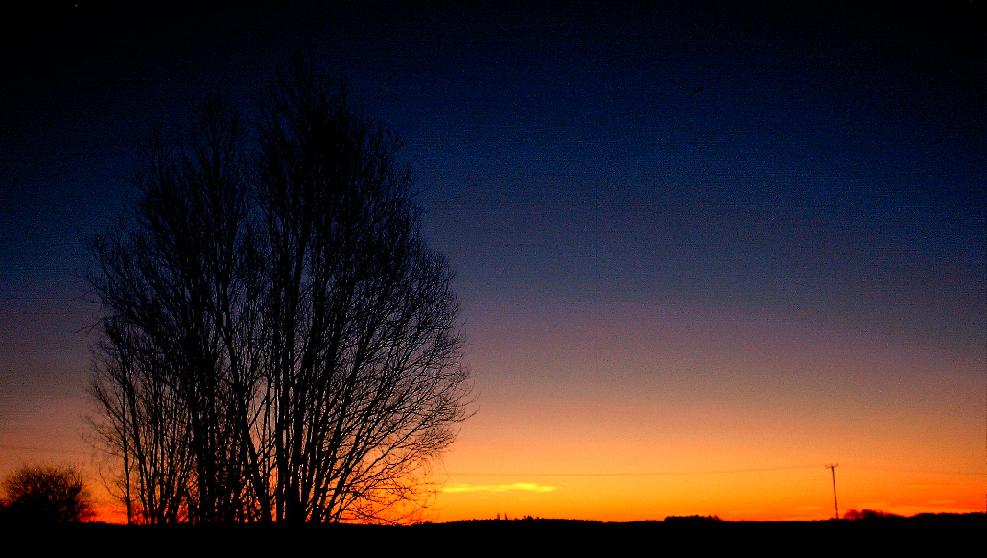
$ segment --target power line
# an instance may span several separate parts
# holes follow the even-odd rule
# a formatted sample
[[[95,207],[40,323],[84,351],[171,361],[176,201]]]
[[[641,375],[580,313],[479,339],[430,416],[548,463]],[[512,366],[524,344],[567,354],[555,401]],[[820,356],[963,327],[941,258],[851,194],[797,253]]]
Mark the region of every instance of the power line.
[[[695,471],[657,471],[635,472],[524,472],[450,471],[445,474],[451,476],[474,477],[624,477],[671,476],[734,474],[756,473],[806,469],[829,468],[830,464],[813,464],[811,465],[801,465],[763,468],[753,468]],[[877,471],[904,474],[928,475],[987,476],[987,472],[953,471],[940,471],[847,465],[842,466],[856,470]]]
[[[894,473],[903,474],[932,475],[978,476],[987,476],[987,472],[959,471],[936,471],[919,469],[878,467],[866,466],[848,465],[844,464],[843,466],[852,468],[854,470],[873,471]]]
[[[0,444],[0,449],[8,450],[23,451],[41,452],[65,454],[84,455],[89,455],[89,452],[78,450],[71,450],[55,448],[31,446],[12,445]]]
[[[665,476],[708,475],[727,474],[736,474],[779,471],[818,468],[820,464],[804,465],[764,468],[754,468],[719,470],[695,471],[665,471],[604,473],[598,472],[557,473],[537,472],[509,472],[505,473],[464,471],[460,472],[448,472],[448,476],[497,477],[515,477],[519,476],[532,477],[632,477]]]
[[[756,468],[747,468],[693,471],[656,471],[634,472],[498,472],[472,471],[454,471],[446,472],[447,476],[468,477],[631,477],[741,474],[810,469],[818,468],[821,464],[806,464],[802,465]],[[951,471],[936,471],[849,465],[853,470],[879,471],[906,474],[980,476],[987,476],[987,472]],[[36,446],[0,444],[0,449],[9,450],[87,455],[86,451]],[[820,466],[828,469],[837,465],[824,464]]]

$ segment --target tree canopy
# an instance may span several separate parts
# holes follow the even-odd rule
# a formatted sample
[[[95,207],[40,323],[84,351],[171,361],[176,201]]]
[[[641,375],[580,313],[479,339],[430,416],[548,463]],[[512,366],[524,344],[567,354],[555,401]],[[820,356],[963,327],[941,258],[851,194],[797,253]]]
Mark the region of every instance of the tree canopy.
[[[430,463],[454,441],[458,423],[467,417],[468,374],[463,364],[451,270],[443,257],[428,247],[420,231],[420,213],[410,196],[411,177],[397,163],[398,142],[378,124],[352,110],[343,91],[309,71],[297,70],[264,98],[262,117],[246,124],[215,99],[207,103],[200,120],[172,144],[157,139],[138,182],[144,194],[133,221],[97,241],[94,285],[104,308],[91,388],[101,412],[97,427],[106,448],[118,458],[122,471],[116,488],[132,519],[153,523],[257,521],[328,522],[351,520],[400,521],[422,505]]]
[[[91,518],[93,514],[91,498],[80,473],[75,468],[65,466],[25,465],[10,474],[3,482],[5,520],[16,522],[39,523],[54,523],[77,522]]]

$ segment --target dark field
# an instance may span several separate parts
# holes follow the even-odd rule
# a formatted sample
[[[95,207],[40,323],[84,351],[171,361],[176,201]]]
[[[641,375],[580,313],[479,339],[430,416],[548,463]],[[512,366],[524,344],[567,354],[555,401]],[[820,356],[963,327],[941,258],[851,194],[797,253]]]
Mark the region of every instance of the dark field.
[[[738,553],[761,555],[813,556],[825,551],[854,556],[873,554],[886,557],[893,554],[947,556],[982,555],[987,526],[984,514],[867,521],[771,522],[668,521],[615,523],[554,520],[480,521],[427,524],[402,527],[347,525],[292,527],[283,526],[149,527],[96,524],[83,524],[47,528],[2,526],[8,549],[14,543],[25,543],[25,552],[44,555],[58,551],[94,553],[98,555],[129,555],[149,553],[156,556],[311,553],[323,549],[330,555],[342,551],[375,556],[393,552],[449,556],[577,553],[603,555],[704,555]]]

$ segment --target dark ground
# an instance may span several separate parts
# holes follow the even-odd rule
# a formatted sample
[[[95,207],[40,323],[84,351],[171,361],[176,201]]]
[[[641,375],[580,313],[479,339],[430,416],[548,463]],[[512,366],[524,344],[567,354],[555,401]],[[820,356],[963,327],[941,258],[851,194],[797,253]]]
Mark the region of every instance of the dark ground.
[[[23,542],[29,554],[52,555],[57,552],[162,556],[209,555],[243,555],[308,553],[324,548],[329,555],[345,549],[348,553],[374,556],[397,552],[430,555],[499,555],[572,553],[622,556],[629,555],[718,555],[732,553],[796,556],[832,553],[855,556],[874,554],[885,556],[893,554],[947,556],[982,555],[987,527],[984,513],[959,516],[935,516],[893,520],[794,522],[730,522],[684,521],[611,523],[555,520],[477,521],[394,527],[354,525],[293,527],[281,526],[164,527],[160,528],[101,524],[69,525],[44,529],[0,526],[8,550]]]

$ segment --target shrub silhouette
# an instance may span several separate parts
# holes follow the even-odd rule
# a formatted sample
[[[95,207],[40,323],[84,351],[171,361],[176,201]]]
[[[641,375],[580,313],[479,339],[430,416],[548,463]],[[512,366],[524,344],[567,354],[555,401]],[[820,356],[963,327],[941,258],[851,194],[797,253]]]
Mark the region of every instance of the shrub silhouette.
[[[698,515],[680,516],[667,516],[664,521],[670,523],[690,523],[688,524],[697,523],[702,524],[720,522],[720,518],[716,515],[703,516],[696,514]]]
[[[4,518],[8,521],[29,523],[59,523],[83,521],[92,517],[93,513],[90,497],[80,473],[72,467],[42,466],[23,466],[8,476],[3,483],[3,490],[5,495]]]
[[[902,517],[882,510],[866,509],[856,510],[858,509],[851,509],[844,514],[844,519],[855,521],[865,521],[882,520],[899,519]]]

